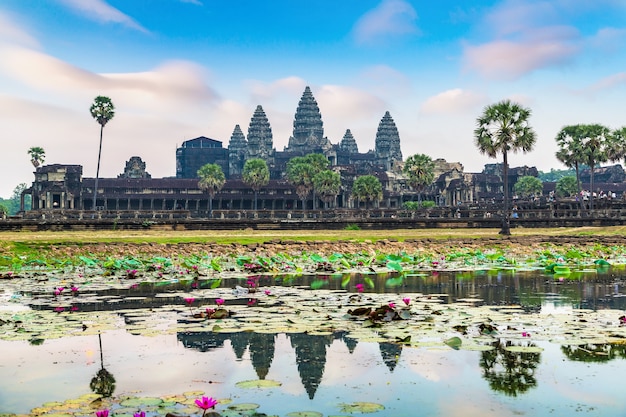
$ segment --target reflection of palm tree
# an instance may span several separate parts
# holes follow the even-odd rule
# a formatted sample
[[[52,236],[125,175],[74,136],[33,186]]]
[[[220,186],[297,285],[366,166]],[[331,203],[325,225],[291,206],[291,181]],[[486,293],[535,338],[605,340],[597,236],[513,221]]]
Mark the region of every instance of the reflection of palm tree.
[[[103,352],[102,347],[101,334],[98,334],[100,352],[101,364],[101,369],[97,373],[92,379],[90,383],[90,388],[93,392],[102,396],[103,397],[110,397],[113,393],[115,389],[115,384],[116,382],[114,376],[104,368],[103,359]]]
[[[333,336],[312,335],[301,333],[290,335],[291,344],[295,349],[296,357],[296,361],[301,380],[310,399],[312,400],[323,376],[326,360],[326,349],[332,342]]]
[[[402,351],[402,346],[396,343],[384,342],[379,343],[379,347],[383,361],[387,366],[390,371],[393,372],[399,360],[400,355]]]
[[[572,361],[589,362],[608,362],[619,357],[620,358],[626,358],[626,345],[620,344],[586,344],[584,345],[571,345],[561,346],[561,350],[566,357]]]
[[[276,333],[254,333],[250,335],[250,343],[249,347],[252,364],[259,379],[263,380],[267,375],[274,356],[275,348],[275,343]]]
[[[508,346],[514,346],[511,341],[506,342],[499,340],[492,345],[496,348],[490,351],[482,352],[481,356],[480,365],[483,370],[483,376],[489,383],[491,389],[505,394],[514,397],[527,391],[531,388],[535,387],[537,383],[534,372],[540,362],[541,357],[540,353],[522,352],[512,352],[505,349]],[[532,343],[527,346],[534,346]]]

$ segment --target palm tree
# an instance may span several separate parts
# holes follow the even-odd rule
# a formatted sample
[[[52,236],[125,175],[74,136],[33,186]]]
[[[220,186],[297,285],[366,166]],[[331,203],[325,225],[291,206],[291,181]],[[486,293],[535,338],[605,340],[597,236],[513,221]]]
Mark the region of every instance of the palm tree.
[[[583,162],[589,166],[590,172],[590,210],[593,210],[593,193],[594,171],[595,167],[603,162],[606,162],[610,159],[618,158],[613,153],[612,135],[608,128],[599,124],[581,125],[582,133]]]
[[[41,147],[31,147],[27,152],[31,158],[31,162],[34,167],[37,168],[44,162],[45,158],[45,150]]]
[[[353,196],[360,200],[365,200],[366,204],[366,209],[368,201],[380,201],[382,198],[382,185],[377,177],[370,175],[364,175],[356,178],[353,184],[352,191]]]
[[[516,152],[520,150],[525,153],[532,149],[536,141],[536,135],[528,122],[531,110],[509,100],[504,100],[484,108],[483,114],[477,120],[477,127],[474,132],[475,143],[481,153],[487,155],[492,158],[496,158],[499,153],[503,155],[504,213],[501,234],[510,236],[510,228],[508,202],[509,195],[508,182],[508,152]]]
[[[94,188],[94,192],[92,206],[92,210],[95,210],[96,206],[96,198],[98,186],[100,164],[103,132],[104,126],[115,116],[115,108],[110,98],[103,96],[97,96],[90,108],[91,116],[101,125],[97,168]]]
[[[269,170],[265,160],[258,158],[253,158],[246,161],[243,168],[242,175],[243,182],[251,187],[254,192],[254,210],[257,210],[257,197],[259,189],[269,183]]]
[[[341,179],[339,174],[331,170],[323,170],[313,177],[314,188],[320,196],[328,208],[329,203],[333,201],[339,193],[341,185]]]
[[[197,172],[199,179],[198,186],[203,190],[207,191],[209,195],[209,217],[213,217],[212,208],[212,201],[216,193],[221,190],[225,183],[225,175],[220,165],[209,163],[202,166]]]
[[[424,154],[416,154],[409,157],[406,161],[403,168],[403,172],[407,177],[409,186],[418,191],[418,199],[421,204],[421,193],[425,187],[431,185],[434,180],[434,170],[435,166],[434,163],[430,157]]]
[[[576,179],[578,195],[580,196],[581,191],[580,176],[580,166],[583,162],[584,158],[583,151],[582,140],[584,132],[580,125],[570,125],[562,128],[557,135],[555,139],[559,148],[559,149],[556,153],[556,158],[566,166],[569,168],[574,168],[576,173]],[[582,206],[582,198],[581,201],[581,208]]]
[[[286,176],[289,182],[296,187],[296,192],[302,203],[303,210],[306,210],[306,199],[313,187],[314,168],[309,164],[303,161],[304,157],[294,157],[287,164]]]

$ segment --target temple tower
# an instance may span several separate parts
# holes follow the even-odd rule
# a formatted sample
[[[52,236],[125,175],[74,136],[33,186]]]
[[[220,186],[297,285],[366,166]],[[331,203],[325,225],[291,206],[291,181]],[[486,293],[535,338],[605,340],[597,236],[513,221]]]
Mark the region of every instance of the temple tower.
[[[299,152],[305,154],[321,150],[324,151],[330,149],[331,145],[328,139],[324,137],[323,124],[320,111],[317,103],[311,92],[310,87],[307,86],[299,102],[295,115],[293,126],[293,136],[289,138],[288,146],[286,150],[292,152]]]
[[[375,141],[375,149],[376,159],[378,164],[384,166],[386,170],[391,170],[396,162],[402,162],[402,155],[400,147],[400,139],[398,131],[394,121],[389,112],[387,111],[379,123]]]
[[[347,129],[340,143],[340,150],[343,152],[357,154],[358,152],[358,146],[350,130],[351,129]]]
[[[247,142],[243,132],[238,124],[235,127],[230,139],[228,147],[229,155],[229,177],[240,175],[242,171],[246,153],[247,146]]]
[[[258,105],[252,117],[248,130],[246,159],[256,158],[260,158],[268,161],[273,151],[273,138],[271,128],[267,117],[261,105]]]

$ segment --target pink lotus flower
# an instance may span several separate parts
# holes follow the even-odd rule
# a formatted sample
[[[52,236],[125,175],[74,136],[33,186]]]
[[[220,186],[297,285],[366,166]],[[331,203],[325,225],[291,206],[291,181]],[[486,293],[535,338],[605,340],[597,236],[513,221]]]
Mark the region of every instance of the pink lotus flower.
[[[396,307],[395,303],[391,302],[388,304],[389,308],[394,309]]]
[[[130,288],[131,289],[135,289],[139,287],[140,286],[136,283],[135,283],[131,285]]]
[[[200,284],[196,281],[194,281],[191,285],[191,286],[193,289],[197,289],[199,285]]]
[[[195,300],[195,298],[191,297],[190,298],[186,298],[184,299],[186,304],[189,306],[191,306]]]
[[[257,304],[257,300],[256,298],[252,298],[248,300],[247,305],[250,306],[255,306]]]
[[[109,414],[109,410],[107,409],[103,409],[105,410],[96,411],[95,413],[97,417],[108,417]]]
[[[406,297],[407,298],[403,298],[402,300],[404,303],[404,304],[408,306],[410,304],[411,300],[410,298]]]
[[[204,415],[209,408],[214,408],[216,404],[217,405],[218,401],[210,397],[203,396],[201,399],[197,399],[195,400],[195,404],[200,408],[204,410],[203,415]]]
[[[364,285],[360,283],[358,284],[356,284],[355,287],[359,293],[362,293],[364,290]]]
[[[206,313],[208,317],[211,317],[214,312],[215,314],[215,309],[210,308],[206,308]]]
[[[70,311],[74,312],[79,310],[79,307],[77,306],[72,306],[70,309]]]
[[[522,332],[522,337],[530,337],[531,335],[530,333],[526,332]]]
[[[62,287],[57,287],[59,288],[55,289],[54,294],[56,296],[60,295],[63,291],[66,288]]]
[[[66,310],[65,309],[64,307],[56,307],[54,310],[54,312],[60,313]]]
[[[270,290],[266,290],[264,291],[265,295],[269,295],[268,296],[272,293],[271,292]]]
[[[225,300],[221,298],[216,299],[215,301],[218,306],[222,306],[225,302]]]
[[[141,412],[134,413],[133,416],[136,417],[145,417],[145,412],[143,411],[139,411]]]

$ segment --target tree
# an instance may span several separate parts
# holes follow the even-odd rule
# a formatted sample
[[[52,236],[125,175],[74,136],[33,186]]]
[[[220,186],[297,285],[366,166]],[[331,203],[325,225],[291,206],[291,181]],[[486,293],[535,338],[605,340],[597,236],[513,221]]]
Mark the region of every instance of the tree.
[[[579,195],[581,191],[580,178],[580,173],[581,165],[584,160],[582,141],[584,133],[581,125],[570,125],[562,128],[557,135],[555,139],[559,148],[559,149],[556,153],[556,158],[569,168],[575,168],[577,189]]]
[[[323,170],[313,177],[314,188],[328,208],[329,203],[333,202],[339,193],[341,185],[341,179],[339,174],[331,170]]]
[[[34,167],[36,168],[38,167],[44,162],[45,158],[45,150],[41,147],[31,147],[27,152],[31,158],[31,162]]]
[[[492,158],[496,158],[498,154],[502,154],[503,159],[504,211],[501,234],[510,236],[508,173],[508,153],[520,151],[524,153],[529,152],[533,147],[536,141],[536,134],[529,124],[528,120],[531,114],[531,110],[509,100],[505,100],[486,107],[481,115],[477,120],[477,127],[474,132],[475,143],[480,153],[485,154]]]
[[[368,201],[380,201],[382,198],[382,186],[379,179],[372,175],[364,175],[356,178],[353,184],[352,191],[353,196],[360,200],[364,200],[366,203],[366,209]]]
[[[313,178],[315,175],[315,168],[307,162],[304,157],[294,157],[288,161],[286,172],[287,180],[296,187],[296,192],[302,203],[303,210],[306,210],[306,198],[313,188]]]
[[[532,176],[521,176],[515,184],[514,187],[515,192],[525,197],[539,195],[543,192],[543,182],[536,177]]]
[[[577,193],[577,180],[575,176],[566,176],[559,179],[556,184],[556,192],[557,196],[564,197],[569,197]]]
[[[197,172],[199,179],[198,186],[203,190],[207,191],[209,195],[209,217],[213,216],[212,209],[212,202],[215,194],[221,190],[226,181],[224,173],[220,165],[209,163],[202,166]]]
[[[584,163],[588,164],[590,171],[590,210],[593,210],[593,193],[594,173],[595,167],[600,165],[601,163],[617,157],[613,152],[614,147],[612,141],[613,138],[609,129],[603,125],[597,124],[591,124],[587,125],[582,125],[582,137],[581,144],[583,149],[582,154]]]
[[[243,168],[242,175],[243,182],[251,187],[254,192],[254,210],[257,210],[257,197],[259,189],[269,183],[269,170],[265,161],[265,160],[258,158],[253,158],[246,161]]]
[[[103,132],[104,126],[115,116],[115,108],[110,98],[103,96],[97,96],[90,108],[91,115],[100,125],[100,136],[98,157],[93,199],[92,210],[95,210],[96,206],[96,200],[98,185],[101,155]]]
[[[296,187],[296,192],[302,201],[303,210],[306,209],[305,199],[311,191],[315,191],[313,179],[316,175],[324,170],[328,169],[330,162],[324,155],[312,153],[302,157],[295,157],[289,160],[287,164],[286,176],[289,182]],[[313,198],[313,207],[315,210],[315,195]]]
[[[434,180],[434,171],[435,165],[431,158],[424,154],[416,154],[409,157],[406,161],[403,168],[403,172],[407,177],[408,183],[410,187],[418,191],[418,199],[421,204],[421,193],[425,187],[431,185]]]

